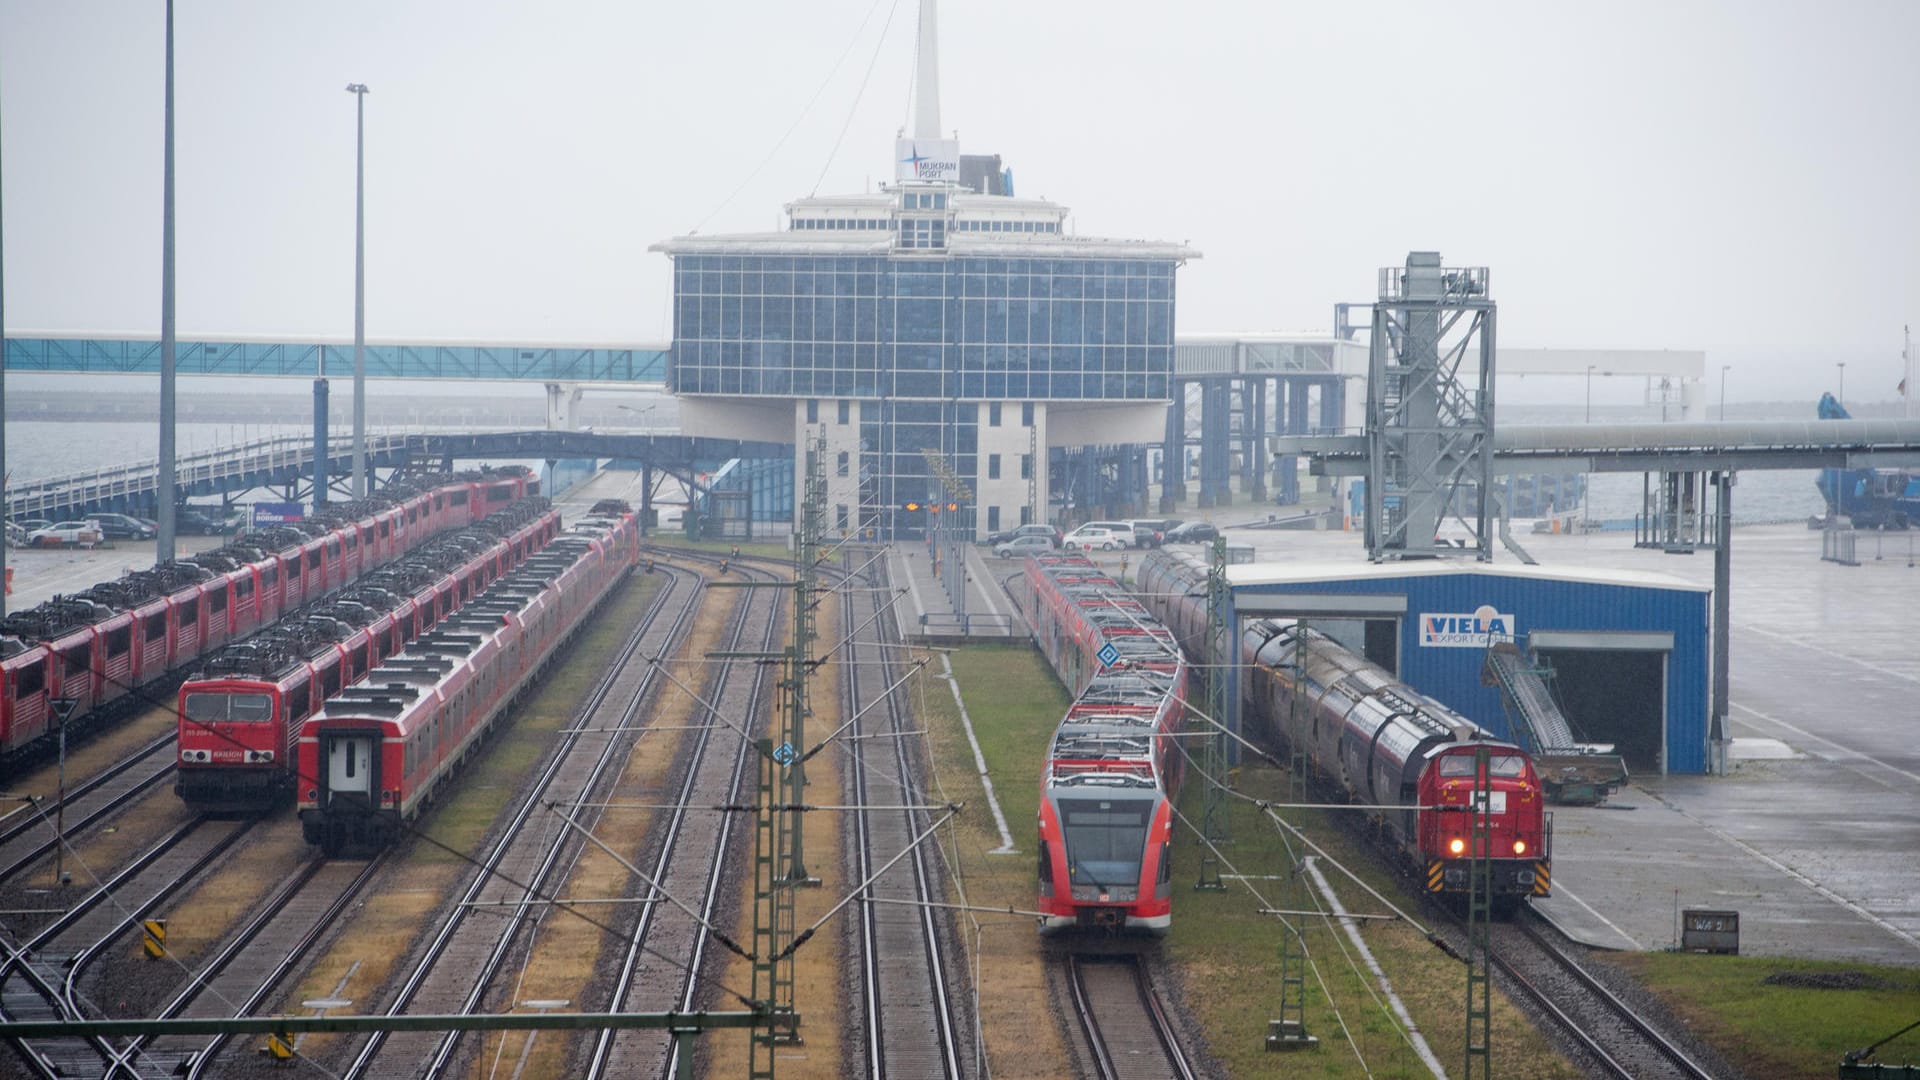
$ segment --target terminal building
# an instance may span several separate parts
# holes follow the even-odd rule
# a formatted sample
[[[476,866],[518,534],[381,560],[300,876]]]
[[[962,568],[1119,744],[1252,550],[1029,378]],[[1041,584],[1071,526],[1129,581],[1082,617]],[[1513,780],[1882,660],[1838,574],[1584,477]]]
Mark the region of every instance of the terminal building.
[[[684,433],[795,443],[797,464],[812,450],[823,452],[830,528],[890,538],[923,535],[931,507],[957,506],[966,532],[977,536],[1049,517],[1051,448],[1159,443],[1173,396],[1176,271],[1197,253],[1178,243],[1074,236],[1063,204],[1015,195],[1011,174],[994,155],[962,156],[956,140],[941,137],[934,5],[922,0],[913,133],[896,140],[894,180],[876,193],[802,198],[786,206],[784,227],[775,232],[677,237],[653,246],[673,259],[673,333],[666,379],[678,399]],[[1133,454],[1144,482],[1145,454]]]

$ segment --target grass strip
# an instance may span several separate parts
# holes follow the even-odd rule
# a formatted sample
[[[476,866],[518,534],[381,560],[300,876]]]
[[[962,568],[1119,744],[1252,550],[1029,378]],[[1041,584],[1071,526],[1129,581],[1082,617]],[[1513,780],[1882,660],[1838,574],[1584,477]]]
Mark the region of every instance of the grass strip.
[[[1642,981],[1687,1024],[1748,1075],[1752,1077],[1833,1075],[1844,1054],[1872,1045],[1920,1019],[1920,971],[1910,968],[1765,957],[1650,952],[1609,954],[1608,961]],[[1920,1063],[1920,1030],[1885,1044],[1875,1058],[1887,1064]]]

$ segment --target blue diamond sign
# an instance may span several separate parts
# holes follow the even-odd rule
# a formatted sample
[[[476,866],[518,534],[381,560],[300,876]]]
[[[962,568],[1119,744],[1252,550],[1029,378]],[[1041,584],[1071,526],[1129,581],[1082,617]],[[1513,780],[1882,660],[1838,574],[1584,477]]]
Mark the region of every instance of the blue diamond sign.
[[[1120,653],[1112,643],[1107,643],[1098,651],[1097,656],[1103,666],[1111,666],[1119,659]]]
[[[790,743],[782,743],[773,753],[773,758],[776,763],[784,767],[789,765],[797,758],[797,753]]]

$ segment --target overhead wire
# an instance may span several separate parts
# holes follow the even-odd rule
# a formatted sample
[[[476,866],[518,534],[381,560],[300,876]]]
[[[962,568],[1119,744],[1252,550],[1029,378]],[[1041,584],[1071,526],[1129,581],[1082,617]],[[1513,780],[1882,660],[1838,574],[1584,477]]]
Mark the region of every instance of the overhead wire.
[[[870,79],[898,7],[899,0],[892,0],[888,11],[888,15],[867,68],[846,118],[818,177],[809,193],[810,197],[818,192],[819,187],[825,178],[852,122],[865,89]]]
[[[774,144],[765,156],[727,196],[692,227],[689,234],[696,234],[715,216],[731,204],[774,158],[787,141],[798,129],[814,105],[825,91],[856,44],[882,0],[874,0],[824,78],[796,115],[793,122]]]

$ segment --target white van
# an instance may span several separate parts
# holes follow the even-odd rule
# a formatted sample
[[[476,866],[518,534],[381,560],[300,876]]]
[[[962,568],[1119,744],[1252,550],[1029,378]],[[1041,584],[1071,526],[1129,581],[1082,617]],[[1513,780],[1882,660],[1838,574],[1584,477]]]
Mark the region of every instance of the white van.
[[[1136,531],[1131,521],[1119,520],[1096,520],[1085,523],[1081,528],[1095,527],[1104,529],[1115,536],[1124,541],[1124,547],[1138,547]]]

